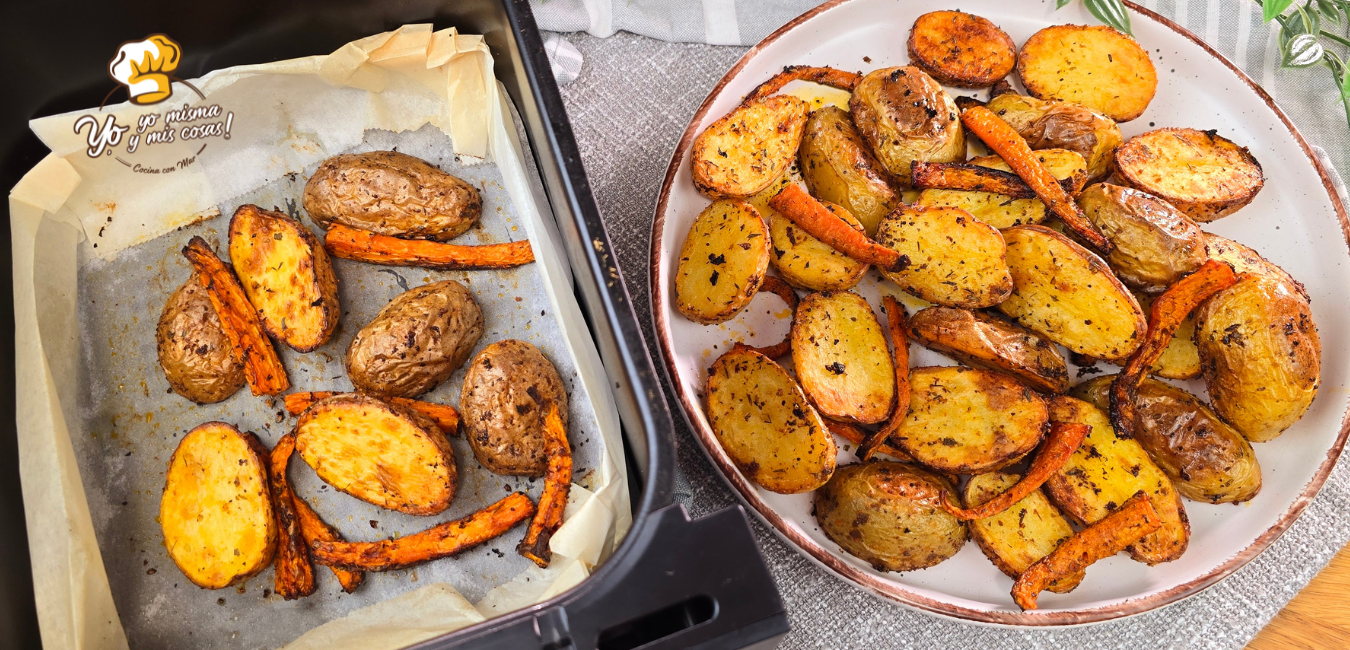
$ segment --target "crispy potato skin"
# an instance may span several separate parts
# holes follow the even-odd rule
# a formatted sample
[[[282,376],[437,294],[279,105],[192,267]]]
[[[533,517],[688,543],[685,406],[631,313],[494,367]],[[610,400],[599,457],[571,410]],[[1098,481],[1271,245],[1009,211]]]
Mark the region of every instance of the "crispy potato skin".
[[[1014,579],[1074,534],[1071,525],[1038,488],[1006,510],[993,516],[969,522],[971,536],[986,556],[1004,573]],[[993,472],[973,476],[967,484],[963,496],[966,508],[976,507],[1013,487],[1020,479],[1019,475]],[[1080,583],[1085,575],[1081,573],[1053,584],[1050,590],[1056,593],[1069,593]]]
[[[767,490],[782,494],[809,492],[825,484],[835,472],[837,446],[820,415],[807,400],[801,389],[782,367],[758,352],[738,346],[718,358],[709,370],[706,411],[712,429],[726,453],[748,479]]]
[[[1302,417],[1316,396],[1320,382],[1320,339],[1307,301],[1289,284],[1271,277],[1247,276],[1235,285],[1213,296],[1196,311],[1196,335],[1203,375],[1216,412],[1252,442],[1265,442],[1273,439]]]
[[[922,465],[947,474],[974,474],[995,470],[1015,462],[1037,446],[1049,427],[1046,404],[1039,395],[1009,375],[986,370],[957,367],[925,367],[912,370],[910,375],[911,397],[909,414],[890,439]]]
[[[1157,85],[1156,72],[1147,52],[1132,38],[1109,26],[1056,25],[1040,30],[1025,42],[1018,56],[1017,71],[1029,93],[1040,99],[1054,99],[1080,104],[1105,115],[1118,122],[1130,121],[1140,116],[1154,97]]]
[[[1203,241],[1203,233],[1197,224],[1167,203],[1142,191],[1107,183],[1100,183],[1088,187],[1077,199],[1081,209],[1114,245],[1106,261],[1125,284],[1150,293],[1160,293],[1175,281],[1199,268],[1207,258]]]
[[[918,311],[909,321],[909,333],[919,343],[969,365],[1003,371],[1015,376],[1033,388],[1046,393],[1062,393],[1069,388],[1068,366],[1057,348],[1048,341],[998,316],[956,308],[935,306]]]
[[[1191,500],[1215,503],[1235,503],[1250,500],[1259,492],[1262,482],[1260,466],[1251,445],[1238,431],[1223,421],[1198,398],[1184,390],[1157,380],[1146,378],[1139,387],[1136,402],[1140,425],[1134,437],[1156,463],[1172,480],[1181,494]],[[1114,375],[1095,378],[1074,388],[1073,396],[1092,403],[1102,410],[1109,408],[1109,391]]]
[[[856,261],[831,247],[793,223],[790,219],[770,209],[768,220],[772,246],[770,261],[782,279],[792,286],[810,291],[836,291],[850,289],[858,283],[870,267],[867,263]],[[822,203],[832,212],[860,231],[864,231],[864,226],[845,209],[832,203]]]
[[[1009,92],[997,95],[988,102],[987,108],[1009,123],[1028,143],[1033,150],[1058,149],[1073,151],[1081,155],[1086,162],[1088,179],[1095,181],[1107,177],[1113,169],[1115,151],[1124,141],[1116,122],[1105,116],[1084,106],[1055,100],[1045,100]]]
[[[259,319],[269,336],[301,352],[313,351],[328,341],[337,327],[340,312],[336,279],[329,256],[321,243],[304,225],[282,213],[263,210],[253,205],[243,205],[236,210],[229,223],[229,251],[233,268],[250,302],[257,310]]]
[[[434,388],[446,379],[466,361],[483,332],[483,320],[481,310],[467,288],[451,279],[414,288],[396,297],[378,313],[374,319],[357,333],[348,349],[346,367],[349,378],[358,391],[375,395],[414,398]]]
[[[1101,258],[1059,233],[1037,225],[1025,225],[1004,230],[1003,236],[1007,243],[1007,258],[1014,285],[1012,295],[998,306],[1001,311],[1026,327],[1074,352],[1101,359],[1125,359],[1141,344],[1147,328],[1146,316],[1133,296],[1115,276]]]
[[[1203,238],[1208,259],[1214,259],[1228,263],[1236,273],[1248,273],[1265,277],[1284,282],[1306,300],[1309,298],[1305,287],[1279,266],[1267,260],[1254,250],[1242,244],[1211,233],[1204,233]]]
[[[977,308],[993,306],[1005,300],[1013,291],[1013,280],[1006,261],[1004,240],[996,228],[977,219],[960,208],[936,208],[904,205],[898,208],[883,222],[877,233],[877,242],[898,252],[909,261],[901,271],[882,271],[883,275],[906,291],[931,302],[952,307]]]
[[[335,223],[394,237],[448,241],[464,233],[481,217],[482,200],[478,190],[472,185],[412,156],[392,151],[378,151],[366,153],[338,155],[323,162],[307,183],[303,195],[303,205],[308,214],[322,227]]]
[[[259,573],[271,563],[276,550],[279,533],[268,486],[267,451],[253,434],[241,432],[231,425],[219,422],[209,422],[195,428],[183,437],[169,462],[165,486],[160,503],[159,520],[169,556],[192,583],[204,588],[219,589],[242,581]]]
[[[544,423],[550,405],[556,404],[563,429],[568,429],[568,397],[557,370],[538,348],[524,341],[508,339],[488,345],[473,360],[466,374],[460,398],[463,426],[476,458],[485,467],[496,474],[538,477],[544,475],[548,463]]]
[[[1050,416],[1054,421],[1086,424],[1093,427],[1068,462],[1043,485],[1046,495],[1068,516],[1083,526],[1095,523],[1117,509],[1139,490],[1146,492],[1163,523],[1162,527],[1131,546],[1128,551],[1134,560],[1152,565],[1180,558],[1188,546],[1190,527],[1180,494],[1172,482],[1137,441],[1117,435],[1104,412],[1089,403],[1068,396],[1056,396],[1049,400]]]
[[[804,392],[823,416],[866,424],[881,422],[889,415],[895,395],[895,371],[882,328],[871,306],[856,293],[844,292],[808,294],[799,304],[793,322],[791,335],[794,369]]]
[[[1214,132],[1185,128],[1165,128],[1134,136],[1115,152],[1116,174],[1123,184],[1142,190],[1166,201],[1195,221],[1210,222],[1233,213],[1251,202],[1264,185],[1263,169],[1249,151]]]
[[[776,95],[744,103],[711,125],[694,140],[691,152],[692,179],[699,192],[712,199],[749,197],[759,192],[781,176],[793,160],[800,144],[810,110],[809,104],[801,99],[786,95]]]
[[[965,160],[966,150],[964,130],[959,120],[955,103],[939,84],[920,69],[910,66],[879,69],[867,74],[852,93],[849,106],[856,128],[885,169],[902,183],[910,182],[910,164],[916,160],[930,162],[959,162]]]
[[[173,392],[200,404],[222,402],[243,387],[245,380],[243,364],[234,358],[232,347],[221,326],[220,320],[195,274],[170,296],[161,313],[156,332],[158,359]]]
[[[1039,198],[1018,199],[1006,195],[988,192],[945,189],[924,189],[916,202],[918,206],[959,208],[965,210],[978,219],[1000,230],[1018,225],[1040,223],[1046,220],[1049,215],[1048,209]],[[1075,193],[1086,180],[1086,166],[1082,156],[1075,152],[1062,149],[1044,149],[1036,152],[1037,156],[1057,180],[1073,179]],[[969,164],[1010,172],[1011,168],[997,155],[973,158]]]
[[[702,324],[713,324],[730,320],[750,303],[762,282],[770,261],[771,238],[768,227],[758,211],[748,201],[734,200],[718,200],[701,212],[691,227],[682,248],[674,280],[677,309],[689,319]]]
[[[893,184],[893,180],[872,154],[854,125],[848,112],[834,106],[827,106],[812,112],[807,122],[798,152],[799,170],[811,194],[822,201],[840,205],[860,221],[869,237],[873,236],[882,219],[898,205],[902,196]]]
[[[985,18],[957,11],[935,11],[920,16],[912,26],[907,46],[911,61],[942,84],[967,88],[987,88],[1012,72],[1016,63],[1017,52],[1013,40],[996,25]]]
[[[893,462],[867,462],[840,467],[829,482],[815,492],[813,511],[822,531],[847,552],[869,563],[878,571],[909,571],[935,566],[956,554],[965,543],[968,532],[965,524],[942,509],[939,500],[943,491],[952,492],[953,487],[947,479],[910,465]]]

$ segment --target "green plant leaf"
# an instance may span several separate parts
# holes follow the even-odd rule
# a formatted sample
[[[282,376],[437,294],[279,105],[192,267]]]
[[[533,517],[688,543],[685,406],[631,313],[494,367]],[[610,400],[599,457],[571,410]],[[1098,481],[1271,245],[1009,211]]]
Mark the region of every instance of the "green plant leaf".
[[[1061,9],[1071,3],[1074,0],[1056,0],[1056,10]]]
[[[1332,0],[1317,0],[1317,5],[1320,12],[1324,18],[1329,20],[1333,23],[1339,25],[1341,20],[1340,7]]]
[[[1127,34],[1132,34],[1129,16],[1123,4],[1118,0],[1084,0],[1084,4],[1091,14],[1103,23]]]
[[[1281,15],[1293,2],[1293,0],[1264,0],[1262,5],[1263,11],[1263,21],[1267,23],[1271,21],[1277,16]]]
[[[1289,41],[1287,46],[1283,53],[1283,59],[1282,66],[1287,67],[1306,67],[1316,64],[1322,59],[1323,47],[1313,34],[1300,34]]]

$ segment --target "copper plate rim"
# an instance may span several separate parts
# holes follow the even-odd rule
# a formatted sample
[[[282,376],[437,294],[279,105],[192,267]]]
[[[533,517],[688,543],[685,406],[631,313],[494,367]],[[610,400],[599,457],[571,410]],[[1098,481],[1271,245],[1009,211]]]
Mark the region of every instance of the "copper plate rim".
[[[704,100],[681,137],[667,169],[656,208],[652,231],[649,276],[652,313],[664,364],[687,420],[704,450],[746,504],[783,537],[827,569],[880,596],[928,613],[987,624],[1034,627],[1071,626],[1108,621],[1144,613],[1188,598],[1216,584],[1259,555],[1290,527],[1319,491],[1344,448],[1350,429],[1350,409],[1343,414],[1340,433],[1308,484],[1278,520],[1246,548],[1202,576],[1162,592],[1104,607],[1033,614],[1022,612],[993,612],[963,607],[929,598],[859,569],[822,547],[814,540],[786,524],[780,516],[762,500],[753,486],[745,479],[718,444],[712,431],[693,415],[702,406],[689,400],[676,368],[668,323],[660,306],[665,302],[665,288],[658,279],[664,251],[663,232],[668,201],[675,177],[686,156],[698,127],[721,92],[763,48],[808,20],[850,0],[832,0],[798,16],[748,50],[724,76]],[[1348,246],[1350,246],[1350,220],[1330,177],[1305,138],[1267,92],[1226,57],[1181,25],[1129,0],[1123,2],[1130,10],[1162,25],[1195,43],[1234,73],[1269,107],[1290,132],[1318,173],[1335,210]]]

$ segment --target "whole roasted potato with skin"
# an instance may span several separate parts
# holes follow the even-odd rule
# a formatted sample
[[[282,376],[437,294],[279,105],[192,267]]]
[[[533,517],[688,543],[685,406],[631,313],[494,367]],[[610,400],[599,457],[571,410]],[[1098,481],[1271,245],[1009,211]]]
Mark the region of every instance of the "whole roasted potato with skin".
[[[567,395],[557,370],[538,348],[524,341],[509,339],[488,345],[474,359],[465,376],[459,405],[467,438],[479,462],[495,474],[541,477],[547,469],[544,420],[550,405],[556,404],[564,430],[568,425]]]
[[[1115,246],[1106,259],[1122,282],[1150,293],[1160,293],[1175,281],[1199,268],[1207,259],[1202,232],[1197,224],[1164,201],[1141,191],[1107,183],[1099,183],[1084,190],[1077,200],[1084,213]]]
[[[374,319],[356,334],[347,352],[346,367],[349,378],[358,391],[375,395],[413,398],[431,390],[444,381],[465,362],[483,332],[482,312],[468,289],[452,279],[413,288],[396,297],[380,311]]]
[[[954,486],[945,478],[910,465],[893,462],[871,462],[844,466],[837,469],[830,481],[816,491],[814,501],[814,514],[823,532],[847,552],[869,563],[878,571],[910,571],[934,566],[956,554],[965,543],[968,531],[965,524],[945,511],[940,505],[943,491],[954,493]]]
[[[244,365],[234,357],[232,346],[224,332],[219,318],[198,278],[194,275],[171,295],[163,308],[156,331],[157,348],[159,361],[172,390],[182,396],[200,404],[216,403],[228,398],[245,384]]]
[[[955,102],[938,83],[917,67],[906,66],[879,69],[867,74],[853,91],[849,105],[857,129],[886,170],[902,182],[910,183],[912,161],[951,162],[964,161],[966,153],[965,137]]]
[[[1115,150],[1124,141],[1118,126],[1112,119],[1083,106],[1055,100],[1045,100],[1014,93],[1003,93],[991,99],[987,107],[1010,125],[1024,138],[1032,149],[1066,149],[1080,154],[1086,162],[1089,180],[1102,180],[1112,172]]]
[[[395,237],[448,241],[467,231],[481,216],[483,202],[476,187],[415,157],[393,151],[376,151],[356,154],[344,154],[325,160],[306,184],[303,195],[303,205],[310,217],[325,228],[334,223]]]
[[[869,237],[874,236],[880,221],[897,206],[902,195],[893,185],[893,180],[872,154],[854,125],[848,112],[834,106],[827,106],[813,112],[807,122],[798,154],[800,172],[812,195],[823,201],[840,205],[860,221]]]

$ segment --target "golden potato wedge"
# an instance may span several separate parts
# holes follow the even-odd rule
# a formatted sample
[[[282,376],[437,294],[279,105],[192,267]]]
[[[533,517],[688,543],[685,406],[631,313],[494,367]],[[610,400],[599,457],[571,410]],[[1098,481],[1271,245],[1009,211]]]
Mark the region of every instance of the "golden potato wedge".
[[[966,160],[965,136],[955,103],[936,81],[916,67],[906,66],[879,69],[867,74],[854,90],[848,103],[855,126],[879,161],[891,175],[903,183],[909,184],[911,163],[916,160],[930,162],[957,162]]]
[[[871,306],[856,293],[844,291],[829,293],[812,293],[800,301],[793,322],[791,335],[794,369],[806,395],[823,416],[870,425],[885,420],[891,409],[895,393],[895,371],[883,331]]]
[[[770,261],[771,240],[767,225],[756,209],[745,201],[732,199],[715,201],[696,218],[683,245],[675,276],[676,307],[684,315],[695,322],[713,324],[730,320],[750,303],[762,282]]]
[[[835,471],[837,447],[819,414],[786,371],[764,355],[737,345],[716,360],[709,370],[706,411],[713,431],[726,453],[749,480],[772,492],[791,494],[812,491],[826,483]]]
[[[831,480],[815,493],[813,511],[822,531],[847,552],[867,562],[879,571],[910,571],[934,566],[956,554],[967,540],[967,526],[939,506],[942,492],[952,493],[953,487],[947,479],[911,465],[893,462],[867,462],[840,467]]]
[[[781,277],[792,286],[810,291],[834,291],[850,289],[858,283],[869,268],[869,264],[854,260],[821,241],[795,224],[788,218],[770,208],[768,216],[772,247],[770,261]],[[864,232],[864,225],[845,209],[833,203],[823,202],[825,207],[858,230]]]
[[[946,207],[963,209],[978,219],[1000,230],[1018,225],[1040,223],[1048,217],[1049,213],[1044,203],[1038,198],[1019,199],[991,192],[942,189],[924,189],[918,198],[917,205],[927,207]],[[1081,155],[1064,149],[1046,149],[1037,151],[1038,158],[1057,179],[1073,179],[1071,194],[1077,193],[1086,181],[1086,164]],[[997,155],[973,158],[970,163],[978,166],[1010,172],[1011,168]]]
[[[1195,221],[1210,222],[1233,213],[1251,202],[1264,185],[1263,171],[1258,161],[1248,150],[1213,132],[1186,128],[1164,128],[1133,137],[1115,151],[1116,176],[1123,184],[1142,190],[1167,202]]]
[[[1156,72],[1147,52],[1131,37],[1109,26],[1055,25],[1040,30],[1025,42],[1018,56],[1017,69],[1023,84],[1031,95],[1041,99],[1054,99],[1080,104],[1101,113],[1118,122],[1130,121],[1140,116],[1154,97],[1157,85]]]
[[[1003,236],[1007,243],[1007,259],[1014,285],[1012,295],[998,306],[1000,310],[1024,326],[1076,353],[1102,359],[1120,360],[1129,356],[1142,342],[1147,326],[1145,314],[1133,296],[1114,275],[1100,257],[1057,232],[1037,225],[1025,225],[1004,230]]]
[[[157,353],[161,367],[171,388],[176,393],[201,405],[224,401],[245,385],[244,364],[234,356],[233,347],[209,298],[198,277],[194,274],[170,296],[163,309],[156,330]]]
[[[1015,376],[1033,388],[1047,393],[1062,393],[1069,388],[1068,366],[1057,348],[1048,341],[1003,318],[987,313],[939,306],[919,310],[909,321],[909,333],[918,343],[969,365],[1003,371]]]
[[[1088,179],[1093,181],[1103,179],[1111,173],[1114,162],[1114,152],[1123,141],[1118,125],[1108,117],[1081,105],[1053,100],[1045,100],[1010,92],[994,95],[986,106],[1016,130],[1033,150],[1063,149],[1076,152],[1085,160]]]
[[[295,446],[300,456],[326,483],[347,494],[372,504],[413,515],[433,515],[445,511],[455,495],[457,471],[454,453],[443,433],[429,418],[411,409],[368,396],[353,394],[341,394],[315,403],[302,414],[295,425]]]
[[[1006,510],[993,516],[969,522],[971,536],[986,556],[1004,573],[1014,579],[1073,535],[1072,526],[1048,500],[1039,488]],[[1020,479],[1020,475],[993,472],[973,476],[965,487],[963,498],[966,508],[973,508],[1012,488]],[[1056,593],[1069,593],[1080,583],[1084,575],[1080,574],[1056,582],[1049,589]]]
[[[1211,233],[1204,233],[1203,238],[1208,258],[1225,262],[1232,266],[1236,273],[1248,273],[1267,277],[1285,282],[1307,301],[1309,297],[1305,287],[1282,268],[1266,259],[1254,250],[1242,244]]]
[[[1010,74],[1015,67],[1017,54],[1014,42],[1004,31],[987,19],[958,11],[936,11],[921,15],[912,26],[907,46],[911,61],[942,84],[967,88],[987,88]]]
[[[1292,286],[1278,278],[1254,275],[1243,278],[1235,285],[1212,297],[1195,312],[1195,336],[1204,377],[1215,411],[1252,442],[1265,442],[1273,439],[1303,416],[1316,396],[1320,382],[1320,340],[1309,304]]]
[[[822,201],[840,205],[860,221],[867,235],[872,237],[883,218],[893,210],[900,201],[901,193],[894,185],[894,181],[872,154],[854,125],[848,112],[836,106],[827,106],[814,111],[807,122],[798,153],[798,167],[811,194]]]
[[[877,233],[877,242],[898,252],[908,261],[900,271],[882,271],[883,275],[906,291],[931,302],[954,307],[981,308],[999,304],[1011,294],[1013,281],[1006,261],[1003,237],[996,228],[975,218],[963,209],[955,208],[901,206],[885,219]]]
[[[208,422],[193,429],[182,438],[169,462],[165,486],[160,503],[159,520],[169,556],[192,583],[204,588],[217,589],[232,585],[259,573],[270,564],[275,554],[279,534],[268,484],[267,451],[252,433],[240,432],[233,426],[220,422]]]
[[[1117,436],[1105,412],[1087,402],[1064,395],[1049,398],[1050,417],[1053,421],[1086,424],[1092,428],[1069,461],[1042,486],[1046,494],[1068,516],[1084,526],[1095,523],[1120,507],[1137,492],[1145,491],[1164,526],[1130,546],[1129,553],[1133,559],[1152,565],[1177,559],[1186,551],[1190,533],[1189,522],[1179,493],[1171,481],[1136,440]]]
[[[777,95],[746,102],[712,124],[694,140],[691,152],[693,182],[701,193],[713,199],[749,197],[759,192],[781,176],[795,158],[810,110],[808,102],[789,95]]]
[[[257,310],[260,321],[269,335],[298,351],[309,352],[326,343],[336,329],[340,312],[336,278],[328,255],[321,243],[304,225],[282,213],[264,210],[254,205],[243,205],[236,210],[229,223],[229,251],[233,268],[250,302]]]
[[[1203,243],[1203,233],[1197,224],[1164,201],[1138,190],[1108,183],[1099,183],[1085,189],[1077,200],[1085,215],[1115,245],[1105,260],[1125,284],[1150,293],[1160,293],[1175,281],[1199,268],[1207,258]]]
[[[891,437],[891,441],[920,463],[934,470],[950,474],[962,473],[973,474],[995,470],[1015,462],[1039,444],[1048,426],[1047,407],[1039,395],[1009,375],[986,370],[957,367],[925,367],[911,370],[911,400],[909,414],[899,428]]]

